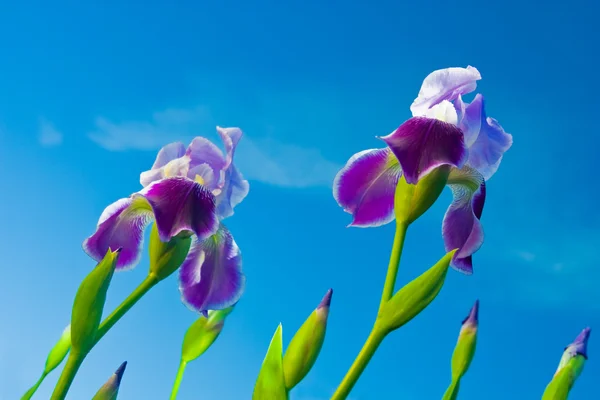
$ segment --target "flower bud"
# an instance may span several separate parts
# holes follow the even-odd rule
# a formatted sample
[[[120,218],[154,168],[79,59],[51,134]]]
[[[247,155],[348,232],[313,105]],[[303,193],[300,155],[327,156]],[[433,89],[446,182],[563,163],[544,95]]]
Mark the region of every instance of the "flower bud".
[[[266,355],[264,359],[253,391],[252,400],[288,400],[288,392],[286,388],[283,367],[282,353],[283,349],[282,338],[282,327],[280,323],[271,341]]]
[[[87,354],[93,345],[96,334],[101,320],[106,298],[107,291],[111,281],[120,251],[120,249],[113,252],[109,249],[105,256],[89,274],[83,280],[76,294],[73,306],[71,320],[71,342],[73,351],[82,354]]]
[[[220,334],[223,328],[226,316],[233,310],[233,306],[222,310],[208,311],[208,317],[202,316],[195,321],[188,329],[184,337],[182,348],[182,353],[181,358],[183,362],[187,363],[199,357],[213,344]]]
[[[91,400],[116,400],[117,398],[120,385],[127,363],[128,362],[124,361],[112,376],[108,380],[99,390]]]
[[[452,370],[452,376],[453,380],[462,378],[467,371],[474,356],[476,347],[478,324],[478,319],[479,301],[476,301],[469,314],[463,322],[457,343],[453,353],[451,366]]]
[[[543,395],[542,400],[566,400],[570,391],[576,380],[580,375],[587,359],[587,345],[591,331],[589,327],[583,330],[577,337],[573,343],[566,347],[557,369],[552,380],[547,386]]]
[[[168,277],[180,267],[188,254],[191,245],[192,239],[189,232],[182,232],[172,238],[166,243],[161,241],[156,224],[153,224],[150,233],[149,248],[150,270],[150,274],[156,276],[159,281]]]
[[[411,184],[407,183],[403,175],[399,180],[396,188],[394,204],[395,213],[397,222],[406,224],[410,224],[416,220],[430,208],[439,197],[447,183],[449,174],[451,169],[449,165],[442,165],[429,173],[415,184]]]
[[[289,391],[298,384],[308,373],[316,361],[323,344],[325,337],[327,320],[331,301],[332,289],[329,289],[319,305],[310,315],[293,337],[285,353],[283,360],[283,368],[286,386]]]
[[[376,322],[376,325],[388,332],[395,330],[404,325],[425,309],[435,298],[438,294],[443,286],[449,265],[456,250],[452,250],[439,260],[434,266],[399,290],[395,293],[393,297],[382,306]]]

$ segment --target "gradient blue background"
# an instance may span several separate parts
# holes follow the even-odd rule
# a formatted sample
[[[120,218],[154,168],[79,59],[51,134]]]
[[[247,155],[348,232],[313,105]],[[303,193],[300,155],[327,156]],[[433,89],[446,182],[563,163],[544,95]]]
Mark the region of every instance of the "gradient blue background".
[[[440,399],[449,381],[449,361],[462,320],[477,297],[481,300],[480,337],[476,358],[461,388],[461,400],[539,399],[565,348],[585,326],[600,327],[599,270],[595,251],[600,242],[597,176],[598,133],[597,20],[598,6],[589,0],[563,2],[505,1],[418,2],[270,1],[75,2],[22,1],[0,2],[0,165],[3,169],[0,190],[0,399],[15,400],[39,377],[47,352],[68,322],[74,292],[94,264],[81,250],[81,241],[92,232],[104,206],[139,189],[139,173],[149,168],[160,145],[201,135],[216,138],[214,126],[239,126],[246,132],[235,161],[251,182],[251,193],[227,223],[243,252],[248,289],[214,348],[187,368],[179,399],[249,400],[262,359],[277,324],[283,322],[285,344],[330,286],[335,290],[325,346],[312,372],[293,393],[294,400],[325,400],[332,394],[368,334],[377,307],[393,235],[392,225],[377,229],[348,229],[349,216],[339,209],[331,195],[331,182],[336,171],[354,152],[382,145],[373,136],[387,134],[405,120],[424,77],[434,69],[471,64],[483,73],[478,90],[486,96],[488,113],[514,135],[514,145],[490,183],[483,219],[487,240],[475,259],[475,275],[467,277],[452,270],[441,294],[425,312],[384,342],[351,395],[351,399]],[[175,276],[154,289],[106,337],[88,357],[67,398],[87,400],[123,360],[129,360],[119,399],[167,399],[175,375],[182,336],[195,316],[181,304]],[[447,193],[410,231],[398,281],[404,284],[434,263],[443,253],[439,226],[451,194]],[[587,366],[572,392],[572,400],[600,398],[598,339],[592,332]],[[136,270],[116,275],[106,308],[114,308],[146,274],[146,257]],[[38,399],[48,399],[57,376],[56,371],[39,390]]]

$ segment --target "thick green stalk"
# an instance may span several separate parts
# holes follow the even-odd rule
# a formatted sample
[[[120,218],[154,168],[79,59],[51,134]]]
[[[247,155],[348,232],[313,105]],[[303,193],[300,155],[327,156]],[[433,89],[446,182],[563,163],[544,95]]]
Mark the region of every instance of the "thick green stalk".
[[[21,400],[30,400],[44,380],[47,375],[48,374],[44,371],[38,380],[21,398]]]
[[[187,361],[181,360],[177,373],[175,381],[172,390],[170,398],[170,400],[176,400],[181,382],[184,374],[185,369],[187,365]]]
[[[459,392],[460,380],[460,378],[456,378],[458,379],[453,379],[453,380],[447,389],[444,395],[442,400],[456,400]]]
[[[346,399],[388,332],[381,329],[376,321],[364,345],[332,397],[331,400],[342,400]],[[389,263],[381,298],[378,314],[386,303],[390,300],[393,295],[401,256],[408,226],[408,224],[397,222],[395,235]]]
[[[50,400],[64,400],[73,381],[85,357],[73,351],[70,351],[69,355],[65,366],[56,385]]]

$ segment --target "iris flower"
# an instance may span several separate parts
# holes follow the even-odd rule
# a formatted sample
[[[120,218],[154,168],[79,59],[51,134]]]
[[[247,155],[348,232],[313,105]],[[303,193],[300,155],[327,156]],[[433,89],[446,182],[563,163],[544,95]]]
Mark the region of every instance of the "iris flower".
[[[221,221],[233,214],[233,208],[245,198],[249,190],[249,186],[233,163],[235,149],[243,133],[237,128],[216,128],[224,144],[225,154],[214,144],[204,137],[196,137],[187,148],[183,143],[171,143],[161,149],[151,169],[141,174],[140,179],[143,189],[127,198],[123,198],[108,206],[101,215],[95,233],[83,242],[85,253],[100,261],[108,249],[122,248],[116,268],[122,270],[134,267],[140,259],[145,229],[154,219],[161,241],[167,242],[177,235],[192,236],[193,240],[188,254],[179,271],[180,290],[184,302],[192,309],[206,314],[207,310],[224,309],[236,303],[243,292],[245,281],[241,268],[241,253],[231,234]]]
[[[472,273],[472,256],[483,244],[483,231],[480,221],[486,194],[486,183],[497,170],[504,154],[512,144],[512,136],[506,133],[495,119],[486,116],[483,96],[479,94],[468,104],[461,97],[474,91],[481,76],[476,68],[469,66],[465,68],[450,68],[434,71],[426,77],[418,94],[410,108],[413,116],[389,135],[381,138],[388,147],[365,150],[353,155],[337,175],[334,182],[334,196],[339,205],[354,217],[350,226],[361,227],[375,227],[390,223],[394,218],[394,193],[399,179],[403,174],[407,183],[414,184],[437,167],[448,165],[451,169],[447,184],[452,190],[453,200],[446,213],[443,221],[442,232],[446,250],[458,249],[452,261],[452,267],[467,274]]]

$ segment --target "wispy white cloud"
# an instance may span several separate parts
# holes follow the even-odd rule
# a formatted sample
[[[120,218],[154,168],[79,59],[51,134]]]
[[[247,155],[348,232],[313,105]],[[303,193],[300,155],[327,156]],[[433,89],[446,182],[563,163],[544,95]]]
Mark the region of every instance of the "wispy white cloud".
[[[40,121],[39,127],[38,138],[41,145],[49,147],[61,145],[63,141],[63,134],[54,127],[52,123],[44,119]]]
[[[239,168],[248,179],[278,186],[299,188],[317,186],[330,187],[339,165],[326,159],[318,149],[305,147],[289,143],[285,143],[271,137],[250,137],[246,134],[236,150],[235,161]],[[95,130],[89,133],[88,137],[103,148],[112,151],[141,150],[157,150],[165,144],[175,141],[187,142],[197,135],[215,139],[215,128],[217,124],[206,107],[199,106],[194,108],[182,109],[173,108],[154,113],[148,121],[132,121],[114,122],[106,118],[100,117],[95,120]],[[283,132],[282,136],[288,136]]]

